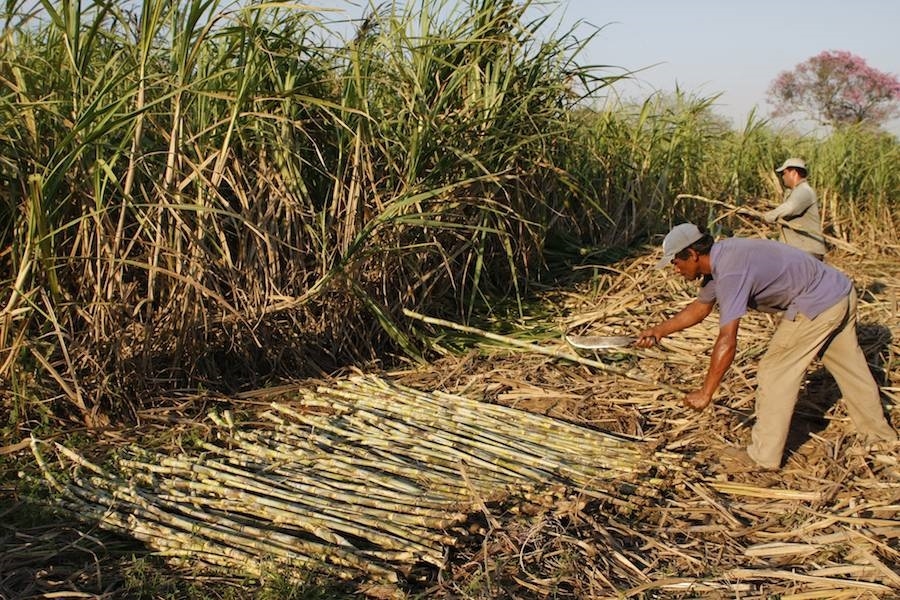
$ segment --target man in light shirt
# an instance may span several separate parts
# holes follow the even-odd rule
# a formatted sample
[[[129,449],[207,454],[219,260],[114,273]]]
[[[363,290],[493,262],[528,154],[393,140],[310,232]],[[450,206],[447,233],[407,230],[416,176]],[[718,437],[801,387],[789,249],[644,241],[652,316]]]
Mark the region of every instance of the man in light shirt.
[[[777,170],[787,191],[784,200],[778,207],[764,214],[764,219],[770,223],[778,223],[780,231],[780,241],[805,251],[822,260],[827,250],[822,230],[816,193],[807,181],[808,170],[805,161],[799,158],[788,158]]]

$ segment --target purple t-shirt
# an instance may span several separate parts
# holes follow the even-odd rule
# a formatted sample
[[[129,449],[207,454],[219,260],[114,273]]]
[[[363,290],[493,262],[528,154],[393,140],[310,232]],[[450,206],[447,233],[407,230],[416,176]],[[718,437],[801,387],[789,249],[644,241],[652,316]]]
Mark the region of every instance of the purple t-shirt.
[[[699,301],[706,303],[718,302],[721,326],[743,316],[749,308],[767,312],[784,312],[787,319],[793,320],[799,312],[811,320],[835,304],[850,292],[852,283],[846,275],[816,259],[803,251],[772,240],[731,238],[716,242],[710,252],[712,279],[700,288]]]

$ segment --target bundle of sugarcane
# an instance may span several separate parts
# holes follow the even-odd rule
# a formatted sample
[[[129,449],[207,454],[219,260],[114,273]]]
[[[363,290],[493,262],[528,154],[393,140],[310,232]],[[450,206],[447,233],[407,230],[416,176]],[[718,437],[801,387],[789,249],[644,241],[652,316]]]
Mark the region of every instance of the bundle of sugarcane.
[[[328,570],[340,576],[390,581],[419,565],[443,566],[447,548],[455,543],[462,527],[487,501],[550,501],[571,494],[600,500],[612,510],[636,510],[658,496],[665,469],[680,470],[678,458],[658,452],[649,444],[521,411],[448,394],[421,392],[372,377],[359,377],[313,391],[299,389],[295,403],[275,403],[262,415],[268,425],[236,426],[230,416],[211,415],[219,433],[216,443],[203,442],[200,452],[172,457],[133,449],[116,460],[112,469],[102,469],[62,446],[56,444],[58,458],[73,467],[65,485],[46,464],[37,441],[31,444],[49,482],[61,493],[65,506],[110,528],[138,538],[165,556],[258,576],[270,569],[301,567]]]

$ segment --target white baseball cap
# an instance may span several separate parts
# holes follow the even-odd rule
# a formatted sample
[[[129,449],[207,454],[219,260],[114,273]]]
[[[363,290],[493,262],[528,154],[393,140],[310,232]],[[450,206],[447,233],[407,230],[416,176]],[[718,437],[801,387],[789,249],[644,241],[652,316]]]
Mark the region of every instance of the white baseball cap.
[[[655,268],[660,269],[666,268],[671,262],[677,254],[695,242],[701,239],[704,235],[697,226],[691,223],[684,223],[676,226],[666,235],[662,243],[663,255],[661,259],[656,263]]]
[[[804,171],[808,171],[805,161],[802,158],[793,157],[785,160],[783,164],[775,170],[777,173],[781,173],[786,169],[791,167],[801,169]]]

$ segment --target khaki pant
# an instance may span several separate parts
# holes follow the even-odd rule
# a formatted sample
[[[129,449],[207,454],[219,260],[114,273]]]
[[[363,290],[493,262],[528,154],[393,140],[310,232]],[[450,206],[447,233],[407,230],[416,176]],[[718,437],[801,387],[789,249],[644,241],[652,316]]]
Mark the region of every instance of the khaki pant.
[[[759,365],[756,404],[756,422],[752,431],[752,440],[747,450],[750,457],[763,467],[776,468],[780,466],[792,416],[806,369],[820,351],[824,350],[821,361],[837,382],[851,419],[860,435],[869,440],[894,440],[898,436],[885,418],[877,385],[869,370],[864,354],[858,343],[856,327],[857,315],[857,301],[855,289],[847,297],[811,320],[800,314],[792,321],[782,319]]]

